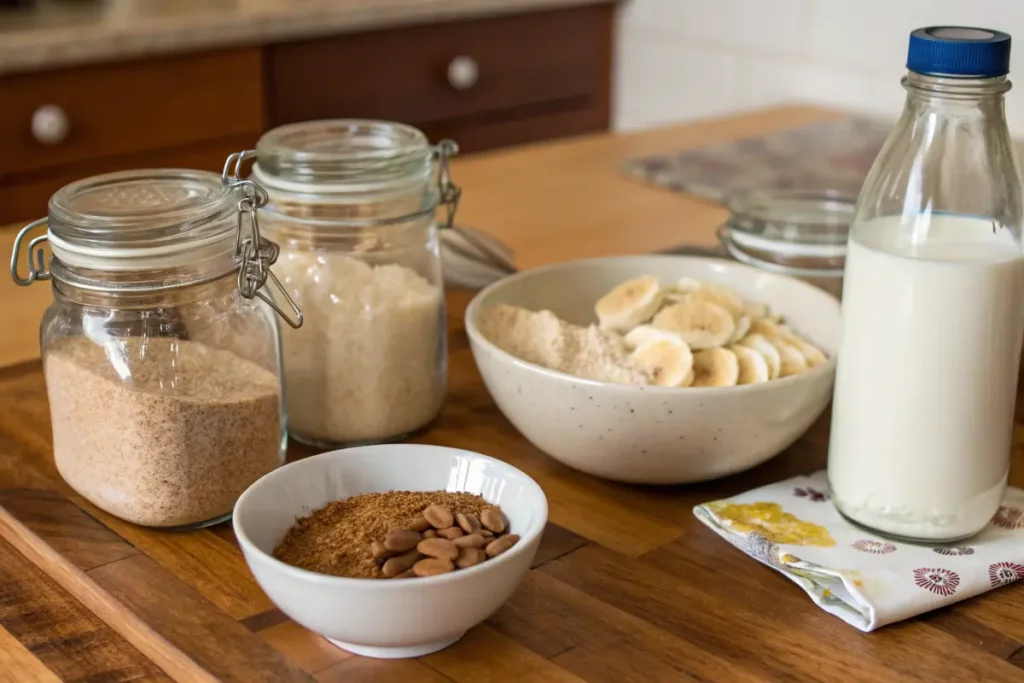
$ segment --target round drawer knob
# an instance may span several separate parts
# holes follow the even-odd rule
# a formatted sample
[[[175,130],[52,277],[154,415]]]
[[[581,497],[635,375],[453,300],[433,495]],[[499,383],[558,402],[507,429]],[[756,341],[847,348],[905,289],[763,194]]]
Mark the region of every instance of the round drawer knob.
[[[61,107],[54,105],[45,105],[37,109],[33,114],[31,124],[32,132],[36,141],[45,145],[52,145],[60,143],[66,139],[70,130],[70,122],[66,113]]]
[[[448,65],[447,75],[449,84],[456,90],[467,90],[473,87],[477,82],[479,78],[479,67],[476,61],[472,57],[466,56],[456,56]]]

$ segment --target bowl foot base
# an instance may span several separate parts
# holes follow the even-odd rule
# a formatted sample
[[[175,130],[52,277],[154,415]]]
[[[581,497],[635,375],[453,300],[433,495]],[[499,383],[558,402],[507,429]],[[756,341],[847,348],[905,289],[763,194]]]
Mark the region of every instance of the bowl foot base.
[[[338,641],[328,638],[329,642],[347,651],[360,656],[382,659],[392,659],[413,658],[426,655],[446,648],[458,641],[465,634],[460,632],[457,636],[436,641],[409,646],[393,647],[386,647],[366,646]]]

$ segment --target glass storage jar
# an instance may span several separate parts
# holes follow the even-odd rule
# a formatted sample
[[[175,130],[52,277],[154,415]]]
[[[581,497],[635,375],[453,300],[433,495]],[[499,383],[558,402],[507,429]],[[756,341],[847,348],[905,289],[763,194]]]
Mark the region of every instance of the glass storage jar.
[[[252,176],[268,193],[269,201],[260,211],[261,226],[281,247],[281,256],[274,269],[289,294],[308,315],[302,330],[284,330],[282,337],[287,409],[291,437],[321,447],[398,440],[426,425],[439,413],[444,399],[446,376],[446,336],[443,282],[436,211],[440,204],[446,205],[448,226],[453,218],[459,191],[449,180],[447,161],[457,148],[450,140],[433,147],[422,132],[409,126],[382,121],[330,120],[287,125],[267,132],[258,142]]]
[[[27,286],[38,280],[52,280],[53,301],[41,323],[41,349],[52,423],[54,458],[59,472],[71,487],[98,507],[124,520],[150,527],[200,527],[228,519],[238,496],[255,480],[283,463],[286,441],[282,399],[279,331],[273,310],[284,297],[265,288],[277,247],[260,236],[254,213],[266,194],[252,183],[207,172],[174,169],[119,172],[76,181],[52,195],[47,217],[28,226],[15,239],[11,270],[16,283]],[[31,232],[46,225],[48,232],[27,244],[28,277],[18,274],[19,248]],[[48,241],[52,255],[47,272],[41,243]],[[292,307],[290,324],[301,324],[301,314]]]

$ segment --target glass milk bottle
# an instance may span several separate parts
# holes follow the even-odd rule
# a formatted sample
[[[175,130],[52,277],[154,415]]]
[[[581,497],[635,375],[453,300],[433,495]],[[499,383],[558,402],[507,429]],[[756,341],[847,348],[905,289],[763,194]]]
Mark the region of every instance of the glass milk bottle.
[[[1024,327],[1024,258],[1022,254],[1022,180],[1004,112],[1011,37],[998,31],[959,27],[931,27],[911,32],[904,88],[907,92],[905,109],[871,169],[860,195],[851,227],[843,293],[843,321],[834,398],[828,473],[834,504],[846,518],[879,533],[914,541],[947,542],[970,537],[984,528],[997,510],[1007,483],[1016,388]]]

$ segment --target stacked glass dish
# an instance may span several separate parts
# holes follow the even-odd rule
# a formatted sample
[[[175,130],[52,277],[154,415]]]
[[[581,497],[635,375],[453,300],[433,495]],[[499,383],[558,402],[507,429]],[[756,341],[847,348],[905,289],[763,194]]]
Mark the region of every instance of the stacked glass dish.
[[[832,191],[760,190],[735,195],[726,202],[731,215],[718,229],[717,236],[723,246],[734,259],[761,269],[804,279],[838,296],[841,292],[847,239],[855,205],[856,198]]]

